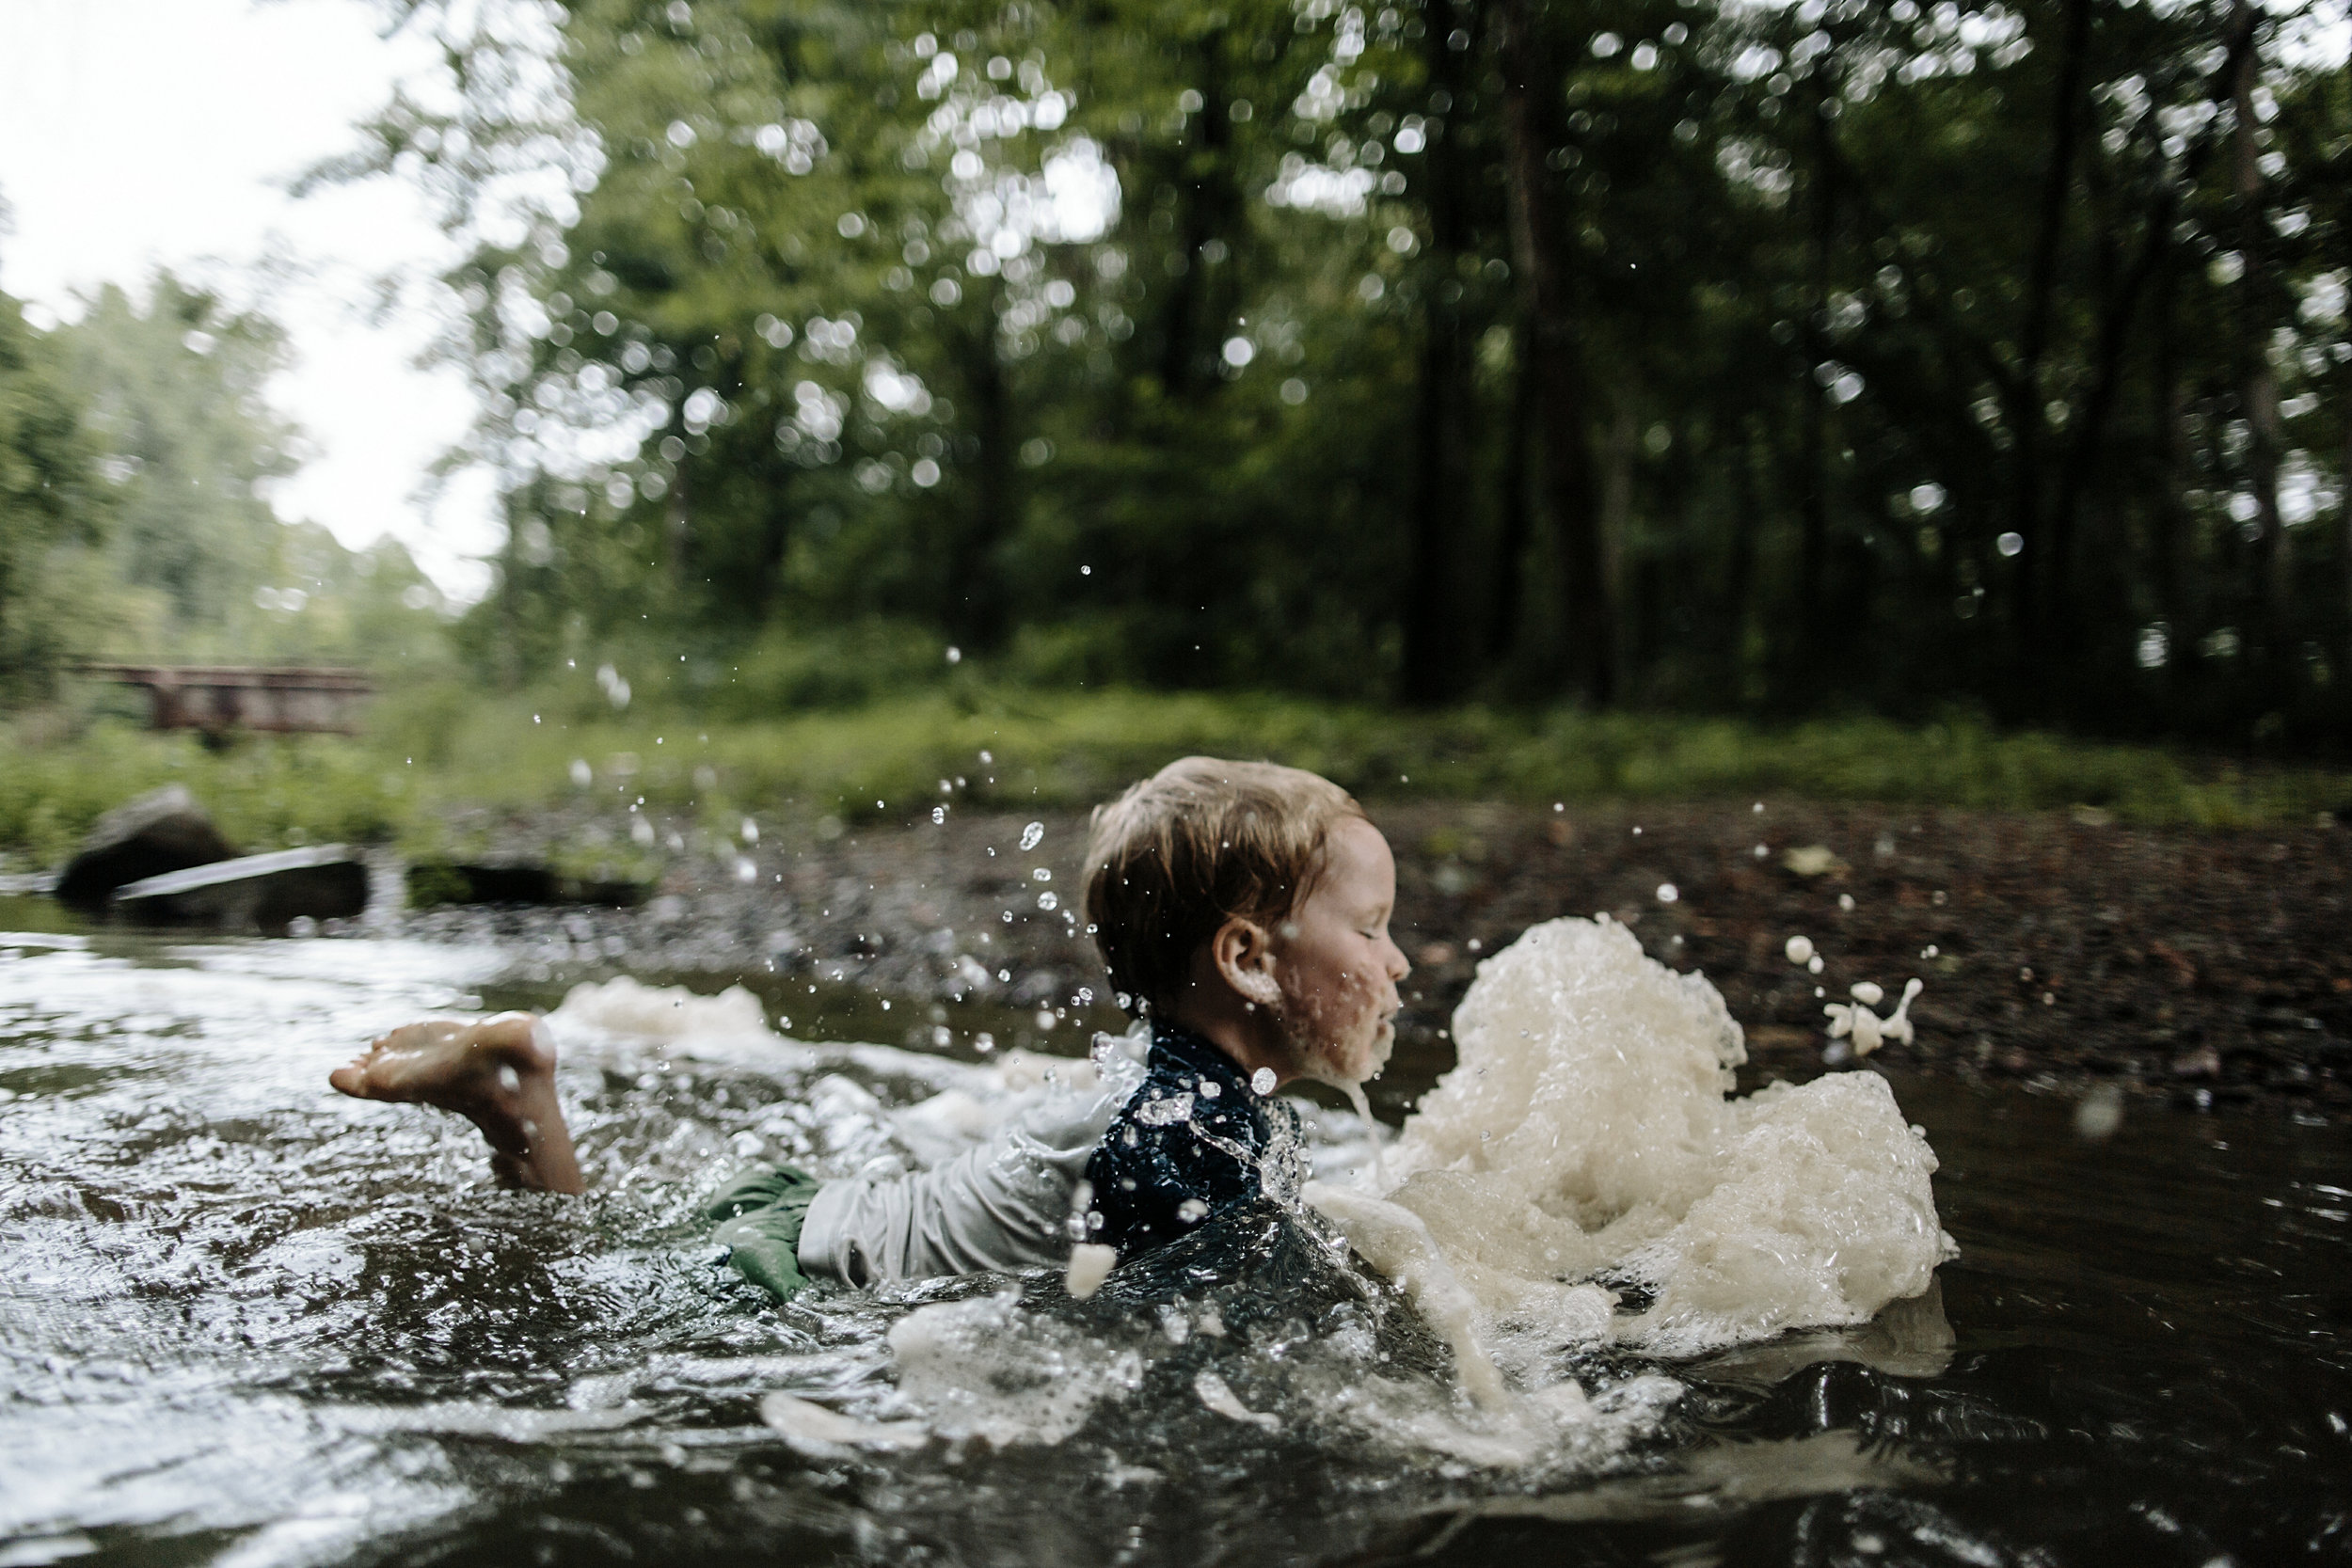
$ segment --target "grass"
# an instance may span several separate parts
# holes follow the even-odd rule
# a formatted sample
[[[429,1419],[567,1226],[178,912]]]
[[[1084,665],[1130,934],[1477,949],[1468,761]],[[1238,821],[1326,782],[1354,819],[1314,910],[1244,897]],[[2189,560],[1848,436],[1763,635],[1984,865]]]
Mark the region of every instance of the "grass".
[[[2352,774],[2306,768],[2243,768],[2152,747],[2103,744],[1960,722],[1915,727],[1862,719],[1782,726],[1661,715],[1512,712],[1470,707],[1426,715],[1267,696],[1113,692],[1057,695],[966,686],[770,721],[713,720],[659,699],[618,713],[593,692],[504,698],[445,683],[395,690],[380,700],[365,736],[250,737],[215,753],[189,736],[149,734],[124,719],[0,722],[0,848],[21,863],[55,864],[104,809],[163,782],[184,782],[236,841],[255,848],[327,841],[399,841],[415,849],[448,849],[464,809],[521,810],[635,800],[700,812],[715,825],[746,810],[853,819],[913,816],[944,800],[1007,808],[1086,806],[1175,756],[1191,752],[1270,757],[1320,771],[1372,800],[1413,796],[1527,801],[1787,797],[2020,811],[2095,806],[2126,822],[2228,827],[2296,822],[2352,804]]]

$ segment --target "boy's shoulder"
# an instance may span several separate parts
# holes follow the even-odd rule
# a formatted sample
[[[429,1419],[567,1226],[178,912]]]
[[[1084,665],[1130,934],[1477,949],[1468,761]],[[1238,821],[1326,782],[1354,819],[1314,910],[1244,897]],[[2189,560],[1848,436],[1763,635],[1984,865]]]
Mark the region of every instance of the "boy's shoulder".
[[[1086,1177],[1091,1187],[1089,1233],[1128,1256],[1172,1240],[1227,1203],[1257,1196],[1264,1190],[1263,1164],[1276,1137],[1272,1117],[1289,1113],[1254,1093],[1241,1069],[1215,1046],[1186,1030],[1155,1028],[1145,1076],[1111,1121],[1088,1165]]]

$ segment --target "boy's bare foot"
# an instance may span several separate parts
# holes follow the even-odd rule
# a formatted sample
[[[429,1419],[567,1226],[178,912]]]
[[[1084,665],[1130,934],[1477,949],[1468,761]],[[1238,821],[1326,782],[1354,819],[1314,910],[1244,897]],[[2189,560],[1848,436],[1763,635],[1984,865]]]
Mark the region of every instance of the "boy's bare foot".
[[[505,1186],[579,1195],[584,1186],[554,1088],[555,1046],[535,1016],[517,1011],[480,1021],[433,1020],[403,1026],[374,1040],[366,1053],[328,1075],[332,1087],[352,1097],[435,1105],[473,1120],[491,1147],[494,1175]]]

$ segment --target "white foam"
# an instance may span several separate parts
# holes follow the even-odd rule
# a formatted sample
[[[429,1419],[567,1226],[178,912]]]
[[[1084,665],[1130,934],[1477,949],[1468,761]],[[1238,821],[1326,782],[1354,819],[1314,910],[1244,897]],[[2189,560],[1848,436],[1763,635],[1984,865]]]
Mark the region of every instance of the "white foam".
[[[1740,1101],[1727,1099],[1744,1044],[1717,990],[1699,974],[1678,975],[1646,957],[1630,932],[1605,917],[1542,924],[1483,965],[1454,1021],[1459,1063],[1426,1098],[1400,1134],[1391,1169],[1404,1179],[1387,1197],[1421,1217],[1461,1284],[1479,1304],[1477,1330],[1491,1347],[1515,1335],[1537,1345],[1611,1337],[1673,1354],[1771,1335],[1792,1326],[1856,1323],[1928,1287],[1933,1267],[1955,1251],[1938,1224],[1929,1180],[1937,1164],[1924,1138],[1907,1127],[1883,1079],[1866,1073],[1834,1075],[1801,1087],[1778,1085]],[[1612,1322],[1599,1291],[1571,1282],[1603,1273],[1632,1276],[1657,1292],[1649,1311]]]
[[[762,1420],[784,1436],[788,1444],[810,1457],[837,1462],[858,1449],[885,1450],[919,1449],[930,1441],[930,1430],[921,1422],[905,1420],[871,1420],[845,1415],[778,1390],[765,1395],[760,1405]]]
[[[1074,1299],[1087,1300],[1093,1296],[1118,1260],[1117,1249],[1104,1244],[1080,1242],[1073,1246],[1065,1274],[1065,1290]]]
[[[1142,1381],[1143,1358],[1134,1349],[1111,1350],[1075,1328],[1019,1311],[1019,1291],[919,1307],[893,1326],[888,1337],[898,1369],[898,1394],[930,1416],[930,1431],[950,1439],[977,1438],[1000,1447],[1017,1443],[1057,1444],[1075,1433],[1100,1400],[1133,1392]]]
[[[1448,1340],[1455,1354],[1456,1373],[1474,1400],[1490,1410],[1507,1406],[1510,1397],[1500,1372],[1474,1331],[1479,1304],[1463,1286],[1421,1216],[1399,1205],[1329,1184],[1310,1182],[1301,1194],[1307,1202],[1336,1223],[1356,1251],[1375,1268],[1404,1287],[1422,1316]]]
[[[1213,1370],[1203,1370],[1194,1379],[1195,1393],[1206,1409],[1239,1423],[1258,1426],[1268,1432],[1279,1430],[1280,1419],[1270,1413],[1254,1411],[1247,1407],[1221,1376]]]
[[[771,1036],[759,1000],[743,986],[732,987],[715,996],[700,996],[681,987],[649,987],[625,974],[601,984],[587,982],[574,987],[552,1016],[553,1020],[612,1034],[649,1039],[693,1041]]]

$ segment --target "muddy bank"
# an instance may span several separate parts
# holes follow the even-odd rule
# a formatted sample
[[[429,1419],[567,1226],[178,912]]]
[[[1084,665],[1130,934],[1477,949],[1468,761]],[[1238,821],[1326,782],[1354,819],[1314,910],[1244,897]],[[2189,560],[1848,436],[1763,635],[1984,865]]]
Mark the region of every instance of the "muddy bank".
[[[2074,1093],[2098,1081],[2201,1106],[2248,1105],[2352,1118],[2352,956],[2345,952],[2352,832],[2320,826],[2245,832],[2132,829],[2066,818],[1768,801],[1550,812],[1450,802],[1384,802],[1373,812],[1399,853],[1398,940],[1416,962],[1397,1059],[1375,1099],[1393,1116],[1451,1059],[1442,1031],[1480,956],[1556,914],[1610,911],[1667,964],[1707,972],[1746,1027],[1758,1075],[1816,1065],[1825,1039],[1821,1006],[1867,979],[1897,994],[1909,975],[1924,979],[1915,1042],[1883,1048],[1889,1064]],[[605,962],[644,972],[745,978],[772,1001],[844,988],[903,999],[883,1035],[972,1050],[960,1008],[978,1001],[1036,1010],[1033,1044],[1052,1047],[1114,1020],[1105,981],[1075,911],[1082,816],[949,813],[945,824],[865,825],[760,817],[756,844],[655,816],[655,852],[667,856],[658,895],[639,910],[440,909],[393,916],[395,927],[427,939],[510,942],[542,978]],[[629,824],[549,816],[465,825],[518,848],[628,832]],[[1787,960],[1784,943],[1806,935],[1825,959],[1819,976]]]

